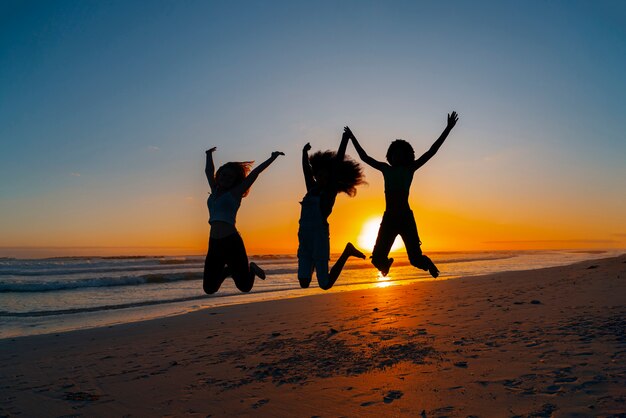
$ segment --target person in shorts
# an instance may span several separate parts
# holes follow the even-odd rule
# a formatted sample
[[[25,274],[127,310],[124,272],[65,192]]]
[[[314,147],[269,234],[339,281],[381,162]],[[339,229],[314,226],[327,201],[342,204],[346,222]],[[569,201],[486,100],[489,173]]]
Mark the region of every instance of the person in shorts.
[[[298,280],[302,288],[308,288],[312,279],[313,272],[315,271],[319,287],[325,290],[329,289],[335,284],[349,256],[365,259],[365,255],[348,242],[340,256],[329,271],[330,249],[330,243],[328,217],[331,213],[338,193],[343,192],[352,197],[356,194],[356,187],[364,183],[364,179],[360,165],[345,155],[346,150],[349,139],[346,127],[337,151],[319,151],[309,157],[310,143],[305,144],[302,153],[302,164],[307,192],[301,202],[301,211],[298,234],[299,245],[298,250]]]

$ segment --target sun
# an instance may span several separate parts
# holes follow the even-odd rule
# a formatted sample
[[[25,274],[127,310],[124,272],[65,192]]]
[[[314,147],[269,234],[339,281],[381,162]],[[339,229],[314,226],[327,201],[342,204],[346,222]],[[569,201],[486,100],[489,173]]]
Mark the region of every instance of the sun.
[[[360,249],[367,251],[372,251],[375,244],[379,228],[382,218],[376,217],[377,218],[372,218],[363,224],[361,231],[357,239],[358,244]],[[392,246],[391,251],[395,251],[402,248],[403,246],[402,240],[397,236]]]

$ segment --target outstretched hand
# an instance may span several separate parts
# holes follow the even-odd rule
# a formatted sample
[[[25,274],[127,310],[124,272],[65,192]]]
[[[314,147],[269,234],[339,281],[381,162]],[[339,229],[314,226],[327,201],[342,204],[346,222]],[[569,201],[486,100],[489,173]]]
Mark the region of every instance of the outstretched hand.
[[[448,114],[447,123],[447,127],[450,129],[452,129],[456,124],[458,120],[458,115],[456,111],[454,111],[450,114]]]
[[[307,143],[303,148],[303,152],[308,152],[311,148],[311,147],[310,143]]]
[[[276,158],[281,155],[286,155],[282,152],[278,151],[274,151],[273,153],[272,151],[271,157],[275,159]]]
[[[205,154],[210,154],[216,151],[216,147],[213,147],[205,151],[207,153]]]
[[[345,126],[344,129],[344,135],[348,135],[347,136],[349,139],[354,138],[354,135],[348,126]]]

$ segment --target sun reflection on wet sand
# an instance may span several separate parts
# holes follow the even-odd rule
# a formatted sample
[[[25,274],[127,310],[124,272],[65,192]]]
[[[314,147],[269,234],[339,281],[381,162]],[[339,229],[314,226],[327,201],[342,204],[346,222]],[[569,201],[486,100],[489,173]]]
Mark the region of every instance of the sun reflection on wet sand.
[[[388,276],[384,276],[379,272],[378,271],[377,282],[374,287],[380,288],[384,288],[392,285],[393,281],[392,277]]]

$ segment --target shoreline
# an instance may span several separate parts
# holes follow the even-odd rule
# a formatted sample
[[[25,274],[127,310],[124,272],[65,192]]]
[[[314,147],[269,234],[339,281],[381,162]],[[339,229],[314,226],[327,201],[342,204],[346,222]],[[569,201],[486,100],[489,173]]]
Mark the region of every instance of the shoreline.
[[[457,259],[453,257],[439,262],[444,266],[449,266],[438,279],[432,279],[428,274],[412,268],[405,257],[401,257],[396,264],[395,273],[386,278],[362,276],[357,280],[340,281],[331,291],[323,291],[317,288],[301,289],[296,285],[279,284],[276,288],[268,288],[266,282],[260,282],[251,293],[244,294],[237,292],[234,288],[218,294],[209,296],[197,293],[197,289],[190,289],[186,296],[178,295],[177,299],[151,300],[114,304],[103,306],[70,307],[65,309],[61,304],[51,310],[37,310],[12,314],[8,312],[0,313],[0,340],[31,335],[44,335],[130,323],[185,314],[196,311],[215,307],[253,303],[264,301],[313,296],[313,295],[401,285],[409,285],[415,282],[434,280],[456,280],[463,277],[472,277],[509,271],[530,270],[562,265],[574,262],[617,256],[617,252],[585,250],[584,254],[592,258],[551,260],[549,255],[553,252],[543,252],[541,257],[530,255],[526,253],[495,258],[491,255],[487,255],[482,258]],[[361,265],[348,265],[346,270],[360,273],[373,269],[368,262]],[[473,262],[488,261],[479,267],[469,267]],[[513,264],[506,265],[509,260],[515,260]],[[133,286],[130,290],[134,291],[139,288]],[[493,264],[492,260],[500,260]]]
[[[121,255],[114,253],[108,255],[93,253],[79,254],[64,254],[52,256],[40,257],[33,257],[29,256],[21,257],[10,255],[4,256],[0,254],[0,260],[20,260],[43,261],[49,261],[69,259],[86,259],[127,260],[153,258],[173,259],[180,258],[204,258],[206,255],[206,249],[198,253],[175,253],[169,254],[163,253],[147,254],[133,253],[126,255]],[[529,253],[558,252],[562,251],[574,253],[589,254],[600,254],[610,252],[615,252],[626,251],[626,248],[611,248],[590,249],[568,248],[539,248],[521,249],[517,250],[513,249],[494,249],[472,250],[438,250],[428,251],[429,254],[436,254],[507,253],[513,252],[520,253]],[[290,252],[278,252],[276,253],[262,253],[248,254],[249,259],[257,259],[284,257],[297,258],[297,254]],[[396,250],[390,252],[391,256],[407,254],[404,249]],[[338,257],[342,251],[330,252],[331,257]],[[0,251],[4,248],[0,247]]]
[[[379,416],[383,414],[441,416],[493,415],[550,416],[557,410],[559,414],[608,415],[622,413],[626,407],[626,254],[615,258],[588,260],[570,265],[527,271],[507,272],[442,281],[419,281],[407,285],[339,292],[205,309],[181,315],[107,327],[0,340],[0,373],[6,398],[0,403],[0,415],[31,415],[144,416],[148,415],[201,416],[213,415],[306,416]]]

